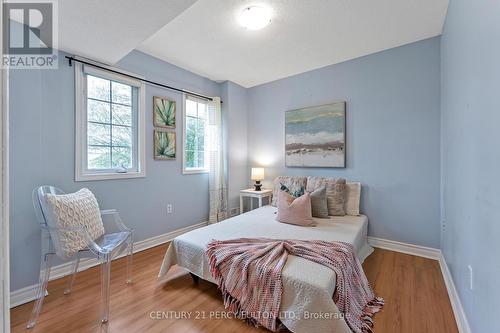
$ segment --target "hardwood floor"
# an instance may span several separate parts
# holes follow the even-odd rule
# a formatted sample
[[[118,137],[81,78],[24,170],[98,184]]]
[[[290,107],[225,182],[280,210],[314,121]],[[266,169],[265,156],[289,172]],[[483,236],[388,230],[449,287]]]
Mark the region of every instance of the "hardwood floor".
[[[125,285],[125,260],[121,259],[114,261],[112,267],[110,318],[108,327],[98,325],[100,309],[100,282],[99,271],[97,267],[81,272],[77,276],[73,292],[69,295],[63,295],[66,279],[55,280],[49,283],[49,294],[46,298],[38,323],[32,332],[219,332],[268,332],[265,330],[252,327],[237,319],[217,318],[202,318],[203,314],[207,317],[212,313],[224,313],[221,296],[215,285],[204,281],[194,284],[189,274],[179,269],[173,272],[174,277],[168,284],[160,287],[156,287],[156,277],[167,246],[164,245],[141,252],[134,256],[134,285]],[[377,249],[363,264],[367,276],[378,296],[385,298],[386,304],[382,312],[375,315],[374,332],[379,333],[453,333],[458,332],[442,276],[437,261],[407,255],[384,250]],[[26,332],[26,324],[34,302],[11,309],[12,332]],[[151,317],[164,316],[183,316],[192,318],[166,318],[156,319]]]
[[[368,258],[363,265],[366,274],[377,295],[385,299],[384,309],[374,317],[376,333],[390,333],[394,332],[415,333],[458,333],[458,330],[438,261],[379,249],[376,249],[374,253]]]

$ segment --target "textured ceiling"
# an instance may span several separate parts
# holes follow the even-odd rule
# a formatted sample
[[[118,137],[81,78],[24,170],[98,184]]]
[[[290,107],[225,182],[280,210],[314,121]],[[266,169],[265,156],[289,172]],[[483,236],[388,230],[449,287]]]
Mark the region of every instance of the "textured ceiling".
[[[147,0],[61,0],[59,4],[59,49],[113,65],[135,48],[141,51],[214,80],[230,80],[244,86],[249,87],[420,40],[440,35],[449,0],[255,0]],[[267,5],[273,9],[272,23],[262,30],[254,31],[244,29],[237,22],[238,15],[245,7],[254,4]]]
[[[197,0],[150,0],[146,1],[132,0],[58,0],[59,12],[59,49],[71,53],[111,64],[115,63],[182,12]]]
[[[245,87],[249,87],[405,44],[440,35],[444,21],[448,0],[284,0],[261,1],[209,0],[198,0],[197,2],[141,44],[139,50],[214,80],[231,80]],[[238,13],[249,4],[268,4],[273,10],[272,23],[262,30],[256,31],[246,30],[237,24]]]

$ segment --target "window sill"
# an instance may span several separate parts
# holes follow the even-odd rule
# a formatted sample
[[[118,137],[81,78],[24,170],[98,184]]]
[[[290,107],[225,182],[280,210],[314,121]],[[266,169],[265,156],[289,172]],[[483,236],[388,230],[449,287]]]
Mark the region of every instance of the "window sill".
[[[209,170],[205,169],[183,169],[183,174],[202,174],[209,173]]]
[[[126,179],[135,178],[141,178],[145,177],[145,171],[135,172],[120,173],[116,172],[104,173],[93,173],[77,174],[75,177],[75,181],[79,182],[84,181],[110,180]]]

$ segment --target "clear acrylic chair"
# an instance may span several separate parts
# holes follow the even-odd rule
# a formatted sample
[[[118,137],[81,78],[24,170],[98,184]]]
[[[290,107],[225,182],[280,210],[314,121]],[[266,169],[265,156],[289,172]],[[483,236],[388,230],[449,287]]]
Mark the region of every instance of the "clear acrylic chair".
[[[88,240],[88,248],[75,253],[73,260],[72,271],[64,294],[70,294],[77,273],[82,253],[88,251],[96,255],[101,267],[101,298],[102,306],[101,323],[107,323],[109,315],[110,283],[110,268],[112,259],[126,248],[128,253],[127,260],[126,283],[131,284],[132,278],[133,230],[125,226],[116,210],[101,210],[101,214],[106,233],[94,241],[84,226],[73,228],[57,228],[55,222],[55,217],[50,206],[46,200],[46,194],[50,193],[58,195],[66,194],[61,190],[52,186],[40,186],[33,191],[33,201],[35,213],[41,227],[41,261],[39,283],[36,295],[36,299],[27,327],[31,328],[35,326],[41,310],[45,295],[50,274],[52,259],[54,255],[61,256],[62,251],[59,246],[58,232],[77,232]],[[117,232],[107,232],[113,225]]]

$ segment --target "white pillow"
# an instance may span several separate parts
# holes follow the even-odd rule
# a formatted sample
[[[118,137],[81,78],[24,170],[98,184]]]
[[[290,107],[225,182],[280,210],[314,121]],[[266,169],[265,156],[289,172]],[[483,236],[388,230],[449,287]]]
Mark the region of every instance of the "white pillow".
[[[72,228],[81,226],[85,226],[94,241],[105,233],[98,204],[96,198],[90,190],[83,188],[77,192],[69,194],[60,195],[46,194],[46,200],[52,210],[51,218],[48,219],[49,226],[53,228]],[[64,258],[69,258],[81,250],[87,248],[88,242],[84,235],[80,232],[72,231],[63,231],[51,230],[51,235],[57,249],[58,255]]]
[[[346,193],[345,210],[347,215],[351,215],[356,216],[360,215],[360,203],[361,183],[359,182],[346,182]]]

